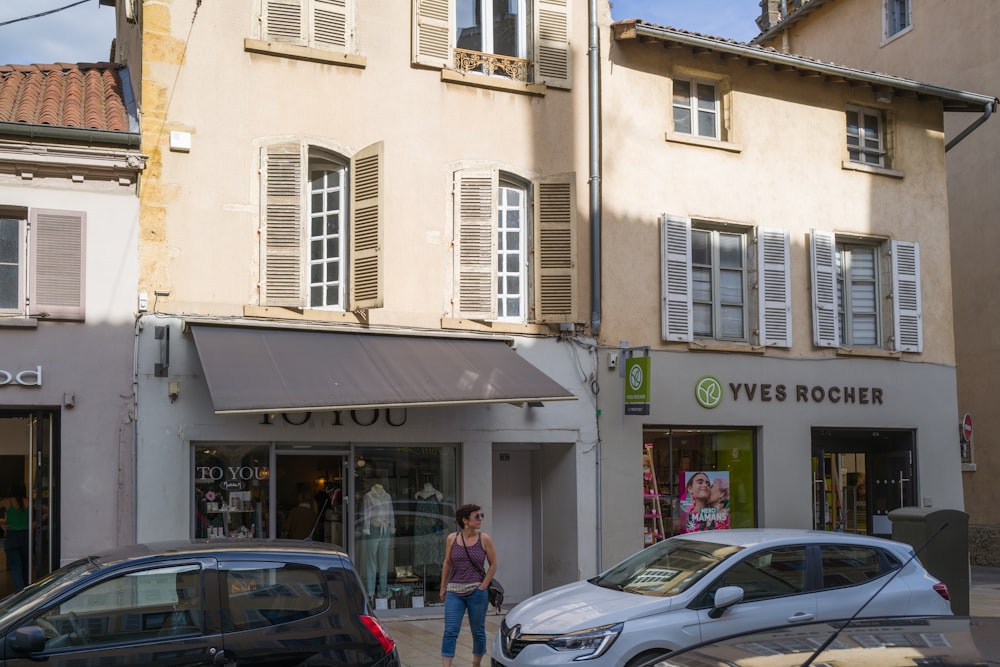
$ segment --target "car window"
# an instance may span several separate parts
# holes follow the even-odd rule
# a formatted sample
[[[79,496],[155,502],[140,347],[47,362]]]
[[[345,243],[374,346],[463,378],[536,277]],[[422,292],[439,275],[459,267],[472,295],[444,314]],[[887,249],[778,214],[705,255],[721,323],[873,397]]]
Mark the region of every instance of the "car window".
[[[237,631],[270,626],[306,618],[324,611],[328,605],[328,598],[322,572],[314,567],[297,564],[255,562],[251,564],[227,563],[222,564],[226,595],[223,606],[223,631]]]
[[[743,549],[739,546],[722,545],[703,541],[674,538],[660,542],[637,553],[591,581],[600,586],[628,592],[661,597],[674,596],[687,589],[730,556]]]
[[[823,589],[827,589],[866,583],[899,567],[898,560],[888,555],[882,549],[856,545],[822,545],[821,549]]]
[[[774,549],[755,554],[735,564],[722,575],[706,592],[699,600],[699,606],[711,606],[716,591],[725,586],[738,586],[744,590],[743,602],[766,599],[805,592],[807,579],[806,554],[806,546],[797,546]]]
[[[35,617],[31,622],[42,627],[46,634],[46,650],[55,650],[66,647],[119,644],[154,638],[201,634],[203,626],[201,568],[196,563],[181,566],[163,567],[130,572],[104,580],[73,595]]]

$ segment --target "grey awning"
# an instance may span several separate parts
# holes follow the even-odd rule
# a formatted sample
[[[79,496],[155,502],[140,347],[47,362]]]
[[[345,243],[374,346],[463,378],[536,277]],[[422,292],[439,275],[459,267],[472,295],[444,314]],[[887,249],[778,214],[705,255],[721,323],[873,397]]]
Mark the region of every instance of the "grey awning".
[[[314,411],[347,409],[575,400],[575,396],[517,354],[504,341],[459,339],[366,333],[349,333],[190,325],[216,414]]]

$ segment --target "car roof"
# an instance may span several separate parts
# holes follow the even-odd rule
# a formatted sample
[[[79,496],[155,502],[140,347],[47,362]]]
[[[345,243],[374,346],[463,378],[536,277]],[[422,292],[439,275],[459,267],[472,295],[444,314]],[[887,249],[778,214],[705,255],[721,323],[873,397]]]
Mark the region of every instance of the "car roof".
[[[164,556],[201,556],[234,557],[243,555],[256,556],[280,554],[322,555],[348,558],[347,554],[338,546],[326,543],[281,539],[216,539],[206,540],[179,540],[142,543],[113,547],[106,550],[93,553],[84,558],[100,566],[127,561],[135,561]]]
[[[862,544],[892,548],[908,548],[908,545],[876,537],[861,534],[790,528],[747,528],[704,531],[679,535],[669,539],[687,539],[726,545],[752,547],[764,544],[786,544],[807,542],[814,543],[843,543]]]

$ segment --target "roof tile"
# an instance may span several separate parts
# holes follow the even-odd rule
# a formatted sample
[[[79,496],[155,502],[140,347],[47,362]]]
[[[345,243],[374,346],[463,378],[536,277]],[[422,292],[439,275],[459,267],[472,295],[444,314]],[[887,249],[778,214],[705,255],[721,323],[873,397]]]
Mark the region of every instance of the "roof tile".
[[[112,63],[55,63],[27,65],[0,65],[0,122],[35,124],[121,132],[129,132],[129,123],[118,66]]]

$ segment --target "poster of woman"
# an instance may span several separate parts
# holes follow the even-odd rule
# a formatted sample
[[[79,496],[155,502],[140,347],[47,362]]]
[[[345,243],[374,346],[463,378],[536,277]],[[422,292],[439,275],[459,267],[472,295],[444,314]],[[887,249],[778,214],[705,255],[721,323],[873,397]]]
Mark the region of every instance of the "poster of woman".
[[[729,529],[730,523],[729,471],[681,471],[680,476],[680,483],[683,490],[680,501],[680,532],[685,533],[717,529]]]

